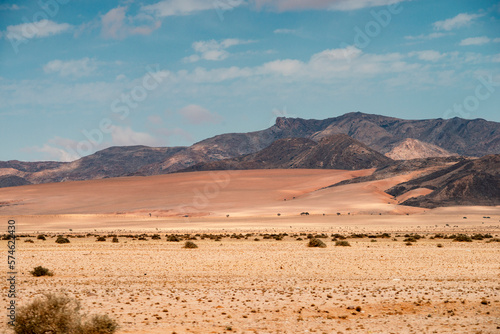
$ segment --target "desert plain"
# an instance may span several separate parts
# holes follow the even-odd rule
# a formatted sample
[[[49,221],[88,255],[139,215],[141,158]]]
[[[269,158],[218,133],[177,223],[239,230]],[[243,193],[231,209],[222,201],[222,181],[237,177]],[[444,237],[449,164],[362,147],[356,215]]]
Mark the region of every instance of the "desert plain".
[[[0,193],[0,218],[6,229],[9,218],[16,220],[18,265],[17,300],[19,305],[26,304],[45,291],[62,292],[78,299],[86,313],[106,313],[118,320],[122,333],[499,333],[500,325],[500,243],[490,241],[500,238],[500,207],[454,207],[427,209],[397,205],[404,199],[389,196],[383,190],[416,176],[412,173],[384,180],[328,187],[343,180],[371,174],[372,170],[352,171],[324,170],[256,170],[188,173],[23,186],[3,189]],[[458,234],[492,236],[464,242],[439,237]],[[34,277],[28,272],[40,264],[55,273],[50,277]],[[307,247],[310,237],[319,237],[327,248]],[[68,235],[69,244],[55,244],[56,235]],[[188,238],[199,247],[195,249],[182,248]],[[5,291],[1,297],[3,306],[9,301]],[[0,247],[7,252],[7,240],[1,240]],[[336,241],[347,241],[350,246],[336,246]],[[0,331],[10,333],[4,320]],[[427,189],[416,189],[414,195],[425,193]],[[182,241],[167,241],[174,234]],[[96,241],[98,236],[107,236],[106,241]],[[37,239],[38,234],[45,234],[46,240]],[[112,235],[116,235],[119,242],[112,242]],[[413,242],[404,241],[419,235]]]

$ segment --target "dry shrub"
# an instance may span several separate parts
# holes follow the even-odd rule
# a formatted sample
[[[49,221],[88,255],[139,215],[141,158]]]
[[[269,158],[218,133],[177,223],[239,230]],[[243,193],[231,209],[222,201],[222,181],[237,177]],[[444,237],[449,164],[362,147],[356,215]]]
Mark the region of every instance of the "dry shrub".
[[[95,315],[88,319],[80,314],[80,305],[77,300],[62,294],[47,293],[42,296],[37,298],[30,304],[19,308],[17,314],[14,329],[15,334],[43,334],[47,333],[60,334],[112,334],[117,330],[118,326],[117,322],[106,315]]]
[[[308,244],[308,247],[316,247],[325,248],[327,247],[325,243],[321,240],[316,238],[311,238]]]
[[[36,277],[47,276],[53,276],[53,273],[47,268],[41,266],[37,266],[29,273]]]
[[[183,248],[198,248],[198,247],[194,242],[190,241],[186,241],[186,242]]]

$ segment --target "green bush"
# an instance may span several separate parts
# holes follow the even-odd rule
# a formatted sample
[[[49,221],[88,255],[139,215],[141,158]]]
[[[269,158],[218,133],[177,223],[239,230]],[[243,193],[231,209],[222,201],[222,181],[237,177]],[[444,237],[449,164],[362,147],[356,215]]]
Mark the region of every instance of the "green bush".
[[[37,266],[31,271],[30,272],[33,276],[37,277],[44,276],[53,276],[53,274],[50,270],[46,268],[41,266]]]
[[[308,247],[314,247],[325,248],[327,247],[325,243],[321,240],[316,238],[311,238],[308,244]]]
[[[14,329],[15,334],[43,334],[47,333],[60,334],[112,334],[118,329],[118,323],[106,315],[95,315],[88,320],[80,314],[80,305],[76,300],[65,295],[60,295],[51,293],[47,293],[42,297],[37,298],[30,304],[19,308],[17,314]]]
[[[348,241],[336,241],[335,244],[335,246],[342,246],[346,247],[351,246]]]
[[[198,248],[198,247],[194,242],[190,241],[186,241],[184,246],[182,247],[185,248]]]

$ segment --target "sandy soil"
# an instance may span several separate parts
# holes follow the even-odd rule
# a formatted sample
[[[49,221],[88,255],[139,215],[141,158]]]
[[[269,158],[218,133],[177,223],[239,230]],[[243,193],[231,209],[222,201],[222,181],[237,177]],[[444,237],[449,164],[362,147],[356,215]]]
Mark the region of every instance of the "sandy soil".
[[[306,240],[298,241],[294,235],[314,230],[309,224],[290,228],[284,240],[265,239],[256,231],[246,239],[223,238],[219,241],[197,238],[198,249],[182,249],[183,242],[167,242],[164,233],[161,240],[142,241],[119,236],[119,243],[97,242],[95,236],[83,238],[70,238],[71,244],[57,245],[51,237],[44,241],[34,239],[34,244],[18,241],[18,304],[26,303],[43,291],[63,291],[82,301],[84,311],[92,313],[107,313],[118,319],[121,325],[120,333],[396,333],[497,333],[500,325],[500,243],[486,243],[485,240],[463,243],[440,239],[421,239],[410,247],[404,243],[404,231],[430,235],[431,229],[412,225],[390,227],[391,239],[347,239],[352,247],[336,247],[330,238],[324,240],[328,248],[307,248]],[[438,227],[432,230],[488,232],[499,236],[498,217],[494,217],[497,225],[468,222],[460,227],[446,226],[436,216]],[[349,225],[340,224],[317,229],[317,233],[343,233],[347,235],[353,232],[379,233],[387,229],[370,225],[355,225],[348,234]],[[27,272],[40,264],[54,271],[54,277],[32,278]],[[0,241],[0,248],[7,249],[6,241]],[[242,231],[225,229],[226,234]],[[307,217],[316,221],[323,217]],[[1,298],[7,303],[6,293]],[[368,224],[370,217],[363,217]]]
[[[334,213],[407,213],[422,212],[420,209],[398,206],[398,201],[383,191],[388,188],[411,178],[415,173],[368,183],[354,184],[331,188],[326,188],[343,180],[371,174],[373,170],[350,171],[332,170],[299,170],[260,170],[183,173],[148,177],[133,177],[24,186],[0,189],[0,215],[105,214],[126,214],[162,216],[214,216],[223,217],[228,214],[232,216],[273,216],[279,213],[285,215],[294,215],[306,210],[312,214]]]
[[[402,207],[383,190],[412,176],[322,189],[345,178],[368,174],[372,171],[257,171],[183,174],[19,187],[0,191],[0,222],[6,227],[8,218],[15,218],[18,232],[32,235],[18,239],[18,304],[25,304],[44,291],[62,291],[79,299],[86,313],[109,313],[121,323],[121,333],[499,333],[500,327],[500,243],[477,240],[470,242],[455,242],[449,239],[430,239],[434,234],[489,233],[500,239],[500,207],[456,207],[430,210]],[[165,235],[170,233],[249,235],[247,239],[225,237],[218,241],[196,238],[197,249],[182,249],[183,242],[167,242]],[[112,233],[119,234],[119,243],[97,242],[95,235],[81,238],[70,237],[71,243],[61,245],[54,243],[56,234],[87,235]],[[355,233],[373,234],[390,233],[390,238],[347,238],[352,247],[337,247],[330,236],[336,233],[347,235]],[[308,248],[306,238],[307,233],[328,234],[325,248]],[[55,276],[36,278],[28,272],[39,264],[51,269]],[[125,234],[159,233],[162,239],[146,241],[125,237]],[[409,232],[427,236],[409,246],[403,241]],[[263,239],[266,233],[287,233],[283,240]],[[2,285],[1,308],[8,302],[6,285]],[[49,234],[46,241],[35,239],[38,233]],[[7,241],[0,241],[1,249],[7,251]],[[0,332],[8,332],[3,321]],[[310,215],[299,215],[306,210]],[[35,243],[23,242],[29,238]]]

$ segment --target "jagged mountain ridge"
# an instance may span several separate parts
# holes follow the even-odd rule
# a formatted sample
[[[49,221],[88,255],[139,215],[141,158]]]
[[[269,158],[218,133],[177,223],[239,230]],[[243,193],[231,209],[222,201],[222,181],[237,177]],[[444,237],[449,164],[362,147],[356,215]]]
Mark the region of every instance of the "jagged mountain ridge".
[[[338,134],[323,138],[318,142],[305,138],[291,138],[279,139],[266,148],[256,153],[251,154],[236,158],[206,163],[200,163],[178,172],[212,170],[234,170],[257,169],[281,169],[296,168],[319,169],[345,169],[349,170],[358,169],[366,169],[384,166],[391,164],[393,160],[373,150],[362,143],[353,139],[346,135]]]
[[[345,134],[382,153],[388,153],[408,138],[412,138],[441,148],[453,154],[472,156],[480,156],[500,153],[500,123],[486,121],[481,119],[471,120],[456,118],[445,120],[441,119],[423,120],[406,120],[383,116],[366,114],[357,112],[323,120],[313,120],[279,117],[273,126],[264,130],[247,133],[233,133],[219,135],[199,142],[189,147],[153,148],[143,146],[113,147],[69,163],[51,162],[18,162],[14,161],[0,162],[0,175],[14,175],[36,184],[41,183],[91,179],[135,175],[150,175],[163,174],[178,171],[200,163],[219,161],[257,152],[269,146],[276,140],[286,138],[307,138],[317,142],[323,138],[336,134]]]

